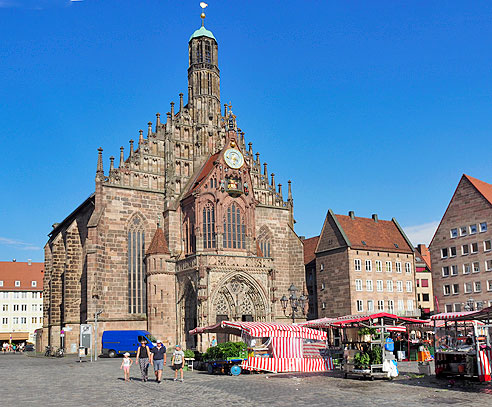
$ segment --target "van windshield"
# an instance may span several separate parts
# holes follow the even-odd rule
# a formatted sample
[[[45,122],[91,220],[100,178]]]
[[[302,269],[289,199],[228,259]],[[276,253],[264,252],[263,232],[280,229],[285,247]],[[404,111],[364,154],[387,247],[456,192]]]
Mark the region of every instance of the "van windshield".
[[[147,340],[149,340],[153,343],[156,343],[156,339],[153,335],[149,334],[145,336],[149,339]]]

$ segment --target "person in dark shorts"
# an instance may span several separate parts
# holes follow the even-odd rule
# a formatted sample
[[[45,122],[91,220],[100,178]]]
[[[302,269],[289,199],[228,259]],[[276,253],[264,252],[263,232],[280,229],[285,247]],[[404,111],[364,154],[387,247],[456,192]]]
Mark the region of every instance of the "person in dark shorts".
[[[151,351],[150,358],[151,356],[150,362],[154,367],[154,371],[157,383],[160,383],[162,379],[162,375],[163,367],[166,363],[166,347],[162,344],[161,340],[157,340],[156,345]]]
[[[172,364],[175,371],[175,374],[174,381],[178,381],[177,380],[178,369],[180,372],[180,381],[183,382],[183,369],[185,360],[184,359],[184,353],[182,350],[180,345],[176,345],[175,350],[173,354],[172,360]]]
[[[148,369],[149,365],[150,351],[145,340],[143,340],[137,351],[136,358],[136,363],[138,363],[141,371],[142,379],[145,383],[148,379]]]

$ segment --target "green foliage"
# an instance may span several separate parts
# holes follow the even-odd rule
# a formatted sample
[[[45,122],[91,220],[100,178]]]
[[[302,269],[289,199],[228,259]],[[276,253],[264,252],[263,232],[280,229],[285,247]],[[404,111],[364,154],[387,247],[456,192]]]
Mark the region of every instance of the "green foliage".
[[[224,342],[226,343],[221,343],[214,347],[210,347],[203,355],[203,360],[207,361],[210,360],[224,360],[229,357],[238,357],[241,351],[245,351],[247,348],[245,342]]]
[[[360,328],[358,332],[358,335],[362,336],[367,335],[375,335],[377,334],[377,330],[375,328],[363,327],[364,328]]]
[[[361,369],[368,368],[370,364],[370,357],[368,353],[362,352],[360,352],[355,355],[354,359],[354,363],[356,368]]]
[[[194,351],[190,349],[186,349],[185,351],[184,349],[184,357],[187,358],[195,358],[195,353]]]
[[[370,359],[370,364],[381,364],[382,362],[382,348],[378,346],[376,346],[372,348],[374,349],[368,351],[368,352]]]

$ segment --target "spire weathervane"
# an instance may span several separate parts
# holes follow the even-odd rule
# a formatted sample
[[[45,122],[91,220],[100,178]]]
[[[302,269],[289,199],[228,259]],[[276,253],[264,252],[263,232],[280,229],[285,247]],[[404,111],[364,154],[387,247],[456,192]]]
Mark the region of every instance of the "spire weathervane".
[[[204,20],[206,16],[205,15],[204,10],[208,5],[208,4],[204,2],[200,2],[200,6],[202,9],[201,17],[202,21],[202,26],[204,26]]]

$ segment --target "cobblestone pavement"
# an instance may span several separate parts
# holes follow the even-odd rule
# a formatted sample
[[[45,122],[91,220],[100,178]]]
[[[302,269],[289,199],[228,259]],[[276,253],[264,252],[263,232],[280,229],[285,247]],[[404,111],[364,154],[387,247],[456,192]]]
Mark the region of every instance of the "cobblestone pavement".
[[[127,383],[122,380],[121,359],[100,359],[94,363],[87,362],[79,363],[71,356],[60,359],[8,354],[0,356],[1,388],[0,404],[6,406],[151,406],[203,406],[220,405],[227,406],[312,406],[323,405],[346,406],[420,406],[424,404],[428,406],[447,405],[469,406],[492,405],[492,386],[462,381],[451,383],[447,380],[438,380],[433,377],[415,378],[403,374],[394,381],[372,381],[342,378],[339,372],[323,374],[242,374],[237,377],[222,375],[209,375],[204,372],[185,372],[185,383],[172,382],[173,373],[169,367],[165,367],[163,383],[158,384],[153,381],[141,382],[139,368],[134,364],[131,369],[131,382]]]

